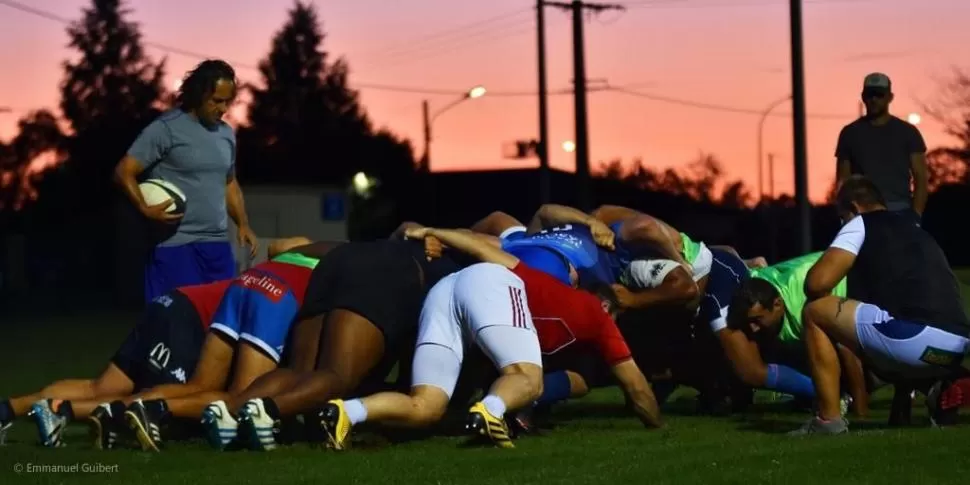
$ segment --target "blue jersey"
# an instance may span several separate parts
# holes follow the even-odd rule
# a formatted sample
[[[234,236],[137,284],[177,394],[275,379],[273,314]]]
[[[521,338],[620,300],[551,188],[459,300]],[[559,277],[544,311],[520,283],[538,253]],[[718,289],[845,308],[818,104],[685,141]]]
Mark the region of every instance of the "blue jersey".
[[[545,264],[537,266],[530,264],[532,248],[543,248],[555,252],[576,269],[582,283],[599,283],[612,284],[617,282],[621,273],[629,264],[632,259],[629,252],[618,243],[615,251],[608,251],[598,246],[595,242],[588,226],[576,224],[568,224],[543,230],[535,234],[527,235],[522,232],[511,234],[502,241],[502,249],[520,258],[525,264],[557,276],[558,271],[549,271]]]

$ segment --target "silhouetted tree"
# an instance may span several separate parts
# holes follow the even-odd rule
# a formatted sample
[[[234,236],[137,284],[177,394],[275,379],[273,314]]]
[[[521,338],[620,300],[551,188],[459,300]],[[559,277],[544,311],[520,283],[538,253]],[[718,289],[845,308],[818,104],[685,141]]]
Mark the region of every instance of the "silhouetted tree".
[[[937,97],[928,103],[924,103],[924,110],[932,117],[943,124],[945,132],[956,140],[954,145],[936,148],[928,153],[929,184],[931,192],[943,185],[955,183],[964,183],[970,181],[970,73],[955,67],[950,77],[940,82]]]
[[[662,170],[657,170],[646,167],[642,160],[636,159],[629,167],[617,159],[600,165],[602,177],[620,180],[643,189],[686,197],[702,203],[736,208],[747,207],[755,200],[750,191],[741,180],[737,180],[724,183],[724,188],[719,191],[718,187],[722,182],[724,171],[721,163],[715,156],[708,154],[701,154],[698,158],[689,163],[685,169],[669,168]]]
[[[259,65],[263,87],[247,86],[252,98],[249,108],[249,125],[239,129],[239,168],[242,179],[308,181],[319,183],[346,183],[363,163],[363,146],[370,132],[370,124],[358,101],[358,94],[348,87],[348,67],[342,59],[328,64],[327,54],[322,49],[323,37],[315,7],[297,1],[290,11],[288,21],[274,37],[270,53]]]
[[[15,210],[19,210],[25,202],[36,200],[39,194],[36,184],[41,180],[46,172],[63,161],[65,154],[66,136],[62,133],[55,115],[45,109],[30,113],[18,121],[18,133],[9,145],[4,145],[0,159],[0,189],[3,195],[0,199],[0,208],[11,207]]]
[[[96,188],[106,189],[110,181],[110,172],[142,128],[160,113],[160,100],[166,95],[163,87],[164,61],[155,63],[147,57],[143,49],[138,26],[125,18],[129,13],[120,0],[92,0],[91,5],[83,11],[82,19],[71,24],[67,30],[70,40],[69,46],[79,51],[80,56],[77,60],[64,62],[65,78],[61,84],[61,98],[60,107],[73,132],[68,148],[70,163],[74,172],[84,178]],[[104,191],[110,195],[115,191]]]

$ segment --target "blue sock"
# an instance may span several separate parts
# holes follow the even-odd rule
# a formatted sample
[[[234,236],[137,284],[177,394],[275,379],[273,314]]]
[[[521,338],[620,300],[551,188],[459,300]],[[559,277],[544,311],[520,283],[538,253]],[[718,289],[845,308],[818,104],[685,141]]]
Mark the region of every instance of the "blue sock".
[[[543,381],[543,392],[539,399],[536,401],[536,405],[544,405],[553,404],[568,399],[571,394],[571,388],[569,378],[566,371],[556,371],[544,374]]]
[[[815,392],[813,381],[807,376],[789,367],[770,363],[767,367],[767,376],[765,384],[765,388],[797,396],[815,398]]]

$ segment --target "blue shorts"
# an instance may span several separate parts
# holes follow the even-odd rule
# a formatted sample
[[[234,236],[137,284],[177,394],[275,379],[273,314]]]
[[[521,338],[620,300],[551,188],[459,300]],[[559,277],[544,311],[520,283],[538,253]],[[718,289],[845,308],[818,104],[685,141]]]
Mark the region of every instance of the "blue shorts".
[[[259,348],[279,364],[284,349],[287,335],[300,307],[299,302],[287,284],[274,274],[257,268],[253,268],[241,274],[227,290],[216,311],[210,328],[221,333],[234,340],[242,339]]]
[[[161,246],[153,248],[146,263],[145,272],[145,299],[147,303],[180,287],[202,284],[233,278],[236,273],[236,264],[231,244],[227,241],[189,243],[178,246]]]
[[[700,304],[698,317],[702,323],[708,323],[714,332],[720,331],[727,326],[726,318],[732,298],[740,284],[748,278],[748,270],[743,260],[731,253],[717,249],[711,249],[713,259],[710,273],[708,274],[706,287]]]

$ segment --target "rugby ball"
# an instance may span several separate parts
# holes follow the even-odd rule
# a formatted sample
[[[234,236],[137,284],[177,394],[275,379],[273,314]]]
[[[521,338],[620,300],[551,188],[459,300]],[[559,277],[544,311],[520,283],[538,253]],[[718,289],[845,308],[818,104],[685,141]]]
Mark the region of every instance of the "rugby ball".
[[[174,203],[166,209],[166,213],[184,214],[187,201],[184,193],[178,187],[171,183],[161,179],[149,179],[139,184],[139,188],[146,205],[150,206],[159,204],[171,198]]]

